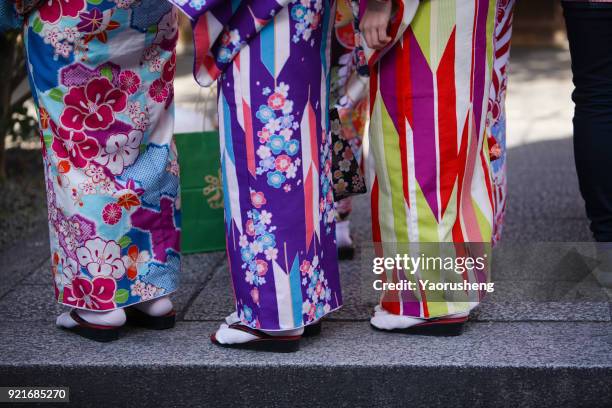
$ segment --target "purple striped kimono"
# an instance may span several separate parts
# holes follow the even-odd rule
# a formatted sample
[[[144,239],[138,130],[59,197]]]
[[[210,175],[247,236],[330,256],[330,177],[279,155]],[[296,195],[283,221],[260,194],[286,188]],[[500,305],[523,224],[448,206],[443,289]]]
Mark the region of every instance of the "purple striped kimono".
[[[238,1],[216,0],[173,0],[193,21],[196,52],[195,75],[199,83],[205,86],[217,81],[219,92],[218,99],[228,255],[238,315],[245,325],[264,330],[284,330],[298,328],[316,321],[342,305],[335,241],[334,208],[331,186],[331,161],[328,125],[329,40],[333,9],[327,0],[250,0]]]

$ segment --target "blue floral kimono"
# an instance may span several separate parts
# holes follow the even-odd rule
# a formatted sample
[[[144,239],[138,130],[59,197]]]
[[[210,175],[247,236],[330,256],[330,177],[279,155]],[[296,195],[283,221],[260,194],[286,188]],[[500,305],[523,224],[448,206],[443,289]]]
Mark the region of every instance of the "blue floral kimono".
[[[169,3],[156,0],[52,0],[45,2],[26,19],[24,33],[31,87],[38,113],[46,178],[52,271],[56,297],[59,302],[77,308],[96,310],[112,310],[167,295],[177,289],[180,266],[180,217],[178,165],[173,139],[173,82],[176,62],[175,47],[178,38],[177,13]]]

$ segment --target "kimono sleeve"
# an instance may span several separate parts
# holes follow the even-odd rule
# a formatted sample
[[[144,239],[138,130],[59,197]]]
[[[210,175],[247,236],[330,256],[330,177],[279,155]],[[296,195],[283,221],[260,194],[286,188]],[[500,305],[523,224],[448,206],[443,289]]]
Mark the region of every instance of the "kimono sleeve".
[[[371,66],[377,63],[383,55],[385,55],[399,41],[414,18],[420,4],[420,0],[389,0],[395,2],[396,9],[391,21],[390,26],[389,34],[392,39],[387,46],[380,50],[373,50],[368,47],[363,38],[361,32],[357,31],[358,41],[363,46],[368,63]],[[356,4],[354,8],[357,15],[357,29],[359,26],[359,22],[366,8],[368,0],[353,0]]]

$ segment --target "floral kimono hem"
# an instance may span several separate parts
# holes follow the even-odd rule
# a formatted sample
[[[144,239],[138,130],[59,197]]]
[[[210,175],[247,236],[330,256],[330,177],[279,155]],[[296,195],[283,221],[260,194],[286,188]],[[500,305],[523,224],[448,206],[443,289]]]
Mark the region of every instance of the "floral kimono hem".
[[[173,84],[176,65],[175,47],[178,37],[177,13],[169,3],[154,0],[116,1],[55,0],[46,2],[28,17],[24,30],[30,82],[38,114],[46,182],[52,271],[57,302],[76,308],[103,311],[121,308],[167,295],[177,290],[180,268],[180,222],[179,173],[176,149],[173,142]]]
[[[331,4],[326,0],[267,0],[232,2],[213,0],[195,10],[191,1],[173,1],[194,20],[197,57],[195,74],[204,85],[217,79],[221,154],[225,206],[227,250],[238,316],[244,324],[257,329],[284,330],[299,328],[315,322],[342,305],[335,239],[335,214],[331,181],[331,158],[328,110],[329,76],[329,38],[333,21]],[[313,68],[305,71],[299,68],[307,62]]]

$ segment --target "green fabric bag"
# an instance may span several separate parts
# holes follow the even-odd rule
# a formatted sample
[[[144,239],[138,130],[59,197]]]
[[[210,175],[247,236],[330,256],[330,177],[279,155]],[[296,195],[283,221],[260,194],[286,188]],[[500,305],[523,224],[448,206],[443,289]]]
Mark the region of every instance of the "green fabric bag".
[[[225,235],[223,187],[221,180],[219,134],[216,130],[206,132],[180,133],[175,135],[175,139],[179,156],[181,183],[182,237],[182,250],[183,254],[225,250],[226,243]]]

